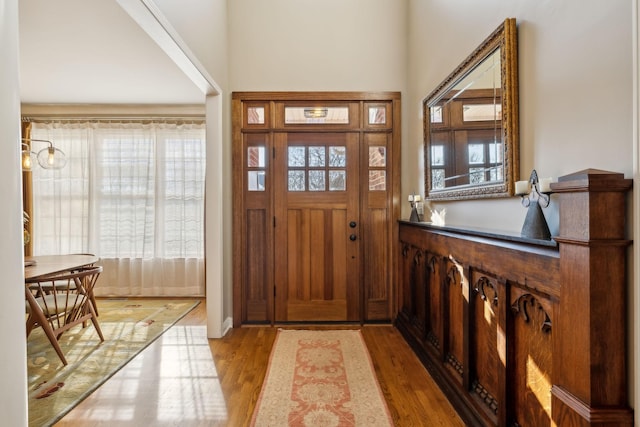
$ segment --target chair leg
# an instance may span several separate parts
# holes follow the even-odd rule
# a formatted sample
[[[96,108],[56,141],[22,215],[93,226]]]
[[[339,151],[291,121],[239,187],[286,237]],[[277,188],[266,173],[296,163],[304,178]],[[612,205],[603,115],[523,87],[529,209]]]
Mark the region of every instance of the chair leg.
[[[104,338],[98,321],[97,319],[97,315],[92,304],[91,305],[90,301],[86,304],[91,314],[91,320],[101,340],[101,342],[104,342]]]
[[[57,354],[64,365],[66,366],[68,363],[63,353],[58,341],[53,334],[49,326],[49,328],[42,327],[49,338],[49,339]]]
[[[29,314],[26,323],[26,333],[27,339],[35,326],[36,324],[36,320],[33,315]]]
[[[90,300],[95,312],[95,315],[98,316],[99,314],[97,305],[94,293],[92,291],[89,296],[90,298]]]
[[[41,326],[60,359],[65,366],[68,364],[68,363],[63,353],[58,341],[58,337],[54,331],[49,323],[43,315],[40,316],[36,314],[37,319],[37,323]]]
[[[35,301],[32,301],[32,298],[27,297],[30,307],[30,313],[27,322],[27,335],[30,333],[36,323],[41,326],[61,361],[66,366],[68,363],[58,342],[57,337],[51,326],[40,308]]]
[[[95,314],[96,318],[99,314],[98,313],[98,309],[96,300],[94,295],[92,291],[89,296],[90,302],[93,307]],[[86,321],[82,323],[82,327],[84,328],[87,326]]]

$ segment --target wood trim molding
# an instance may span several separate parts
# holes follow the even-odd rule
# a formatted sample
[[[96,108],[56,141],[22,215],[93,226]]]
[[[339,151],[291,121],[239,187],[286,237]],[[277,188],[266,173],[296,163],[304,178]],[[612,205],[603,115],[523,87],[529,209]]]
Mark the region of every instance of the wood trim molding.
[[[585,422],[589,424],[609,424],[617,426],[622,425],[633,425],[633,416],[634,412],[628,408],[613,408],[609,407],[603,408],[594,408],[577,398],[562,387],[554,385],[551,390],[552,395],[555,401],[554,407],[558,408],[559,406],[564,407],[564,410],[571,411]],[[565,425],[566,420],[563,418],[562,423],[556,425]],[[561,412],[557,408],[555,412]]]

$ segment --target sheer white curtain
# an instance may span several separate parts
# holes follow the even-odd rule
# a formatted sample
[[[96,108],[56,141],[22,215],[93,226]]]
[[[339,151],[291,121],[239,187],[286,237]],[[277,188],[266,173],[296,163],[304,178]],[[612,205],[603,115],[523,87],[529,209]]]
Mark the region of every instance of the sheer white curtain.
[[[32,139],[49,139],[68,156],[69,161],[64,169],[53,171],[35,167],[33,171],[34,217],[34,254],[91,252],[99,256],[104,270],[95,294],[125,296],[183,296],[204,294],[204,202],[205,132],[203,123],[113,122],[33,122]]]

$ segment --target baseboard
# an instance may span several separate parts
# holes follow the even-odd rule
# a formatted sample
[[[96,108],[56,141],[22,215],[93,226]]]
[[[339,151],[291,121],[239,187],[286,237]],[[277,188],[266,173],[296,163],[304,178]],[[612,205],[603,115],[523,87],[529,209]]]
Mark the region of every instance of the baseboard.
[[[395,326],[415,353],[418,358],[442,391],[466,425],[479,426],[487,426],[489,425],[483,417],[472,405],[462,397],[459,391],[452,382],[447,379],[448,375],[439,363],[430,355],[416,338],[409,330],[402,321],[396,320]]]
[[[225,336],[228,331],[233,328],[233,321],[231,317],[227,317],[223,322],[222,327],[222,336]]]

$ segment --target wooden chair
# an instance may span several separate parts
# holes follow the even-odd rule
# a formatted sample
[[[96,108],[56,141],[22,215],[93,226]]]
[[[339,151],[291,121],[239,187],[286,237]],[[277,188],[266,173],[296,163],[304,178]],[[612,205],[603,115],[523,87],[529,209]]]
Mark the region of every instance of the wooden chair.
[[[32,285],[32,290],[38,290],[43,291],[49,294],[53,292],[54,287],[52,282],[48,282],[47,284]],[[90,292],[89,296],[95,312],[96,316],[99,316],[98,308],[95,297],[94,292]],[[55,287],[59,291],[63,291],[63,286],[65,283],[71,286],[75,286],[75,282],[67,282],[61,281]],[[96,256],[91,253],[79,253],[73,255],[79,255]],[[89,264],[84,267],[94,266],[96,264]]]
[[[84,324],[87,320],[91,320],[102,342],[104,339],[91,298],[95,284],[102,270],[102,266],[89,266],[74,271],[26,280],[25,292],[27,304],[26,308],[28,314],[26,326],[27,338],[35,326],[41,326],[62,362],[67,366],[67,362],[58,341],[61,335],[67,330],[79,324]]]

